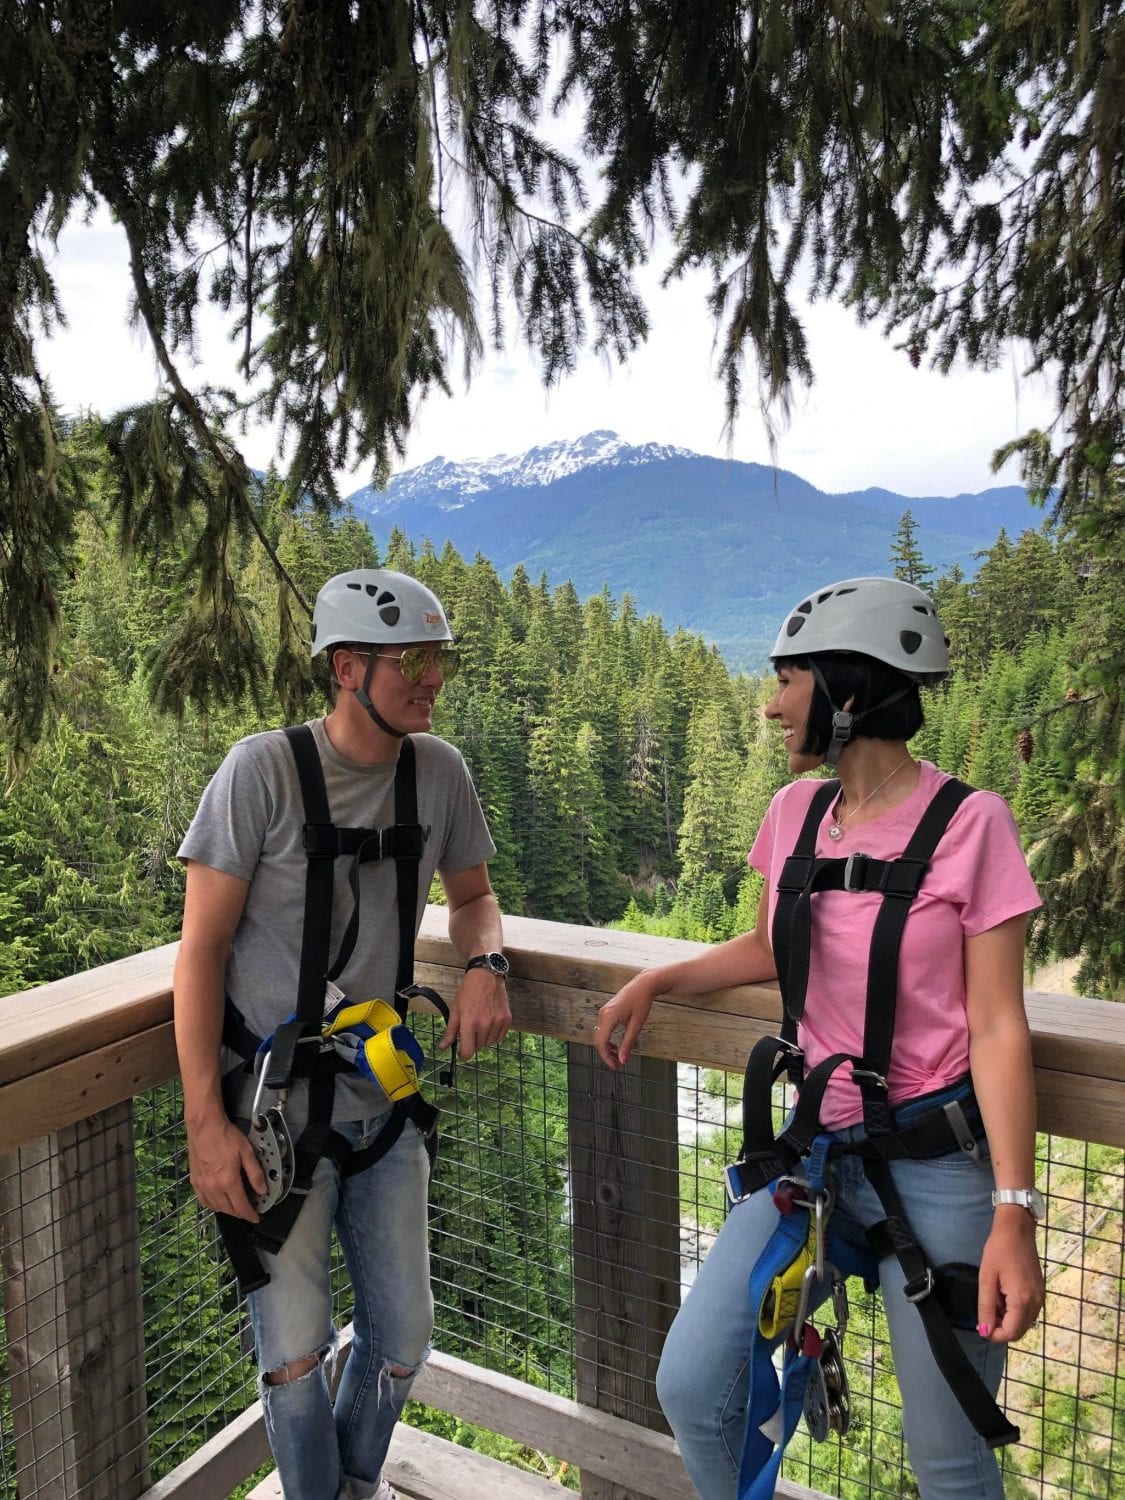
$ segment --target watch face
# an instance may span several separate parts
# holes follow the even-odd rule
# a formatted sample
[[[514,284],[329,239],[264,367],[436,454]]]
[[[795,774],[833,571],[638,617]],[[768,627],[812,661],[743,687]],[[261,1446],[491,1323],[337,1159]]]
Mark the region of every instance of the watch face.
[[[506,977],[509,972],[509,963],[502,952],[488,952],[476,956],[469,961],[467,968],[485,968],[501,977]]]

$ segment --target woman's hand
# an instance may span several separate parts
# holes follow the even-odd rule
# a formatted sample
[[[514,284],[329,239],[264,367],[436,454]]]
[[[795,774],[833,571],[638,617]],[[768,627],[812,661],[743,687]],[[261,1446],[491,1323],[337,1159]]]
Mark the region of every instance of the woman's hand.
[[[658,990],[655,971],[646,971],[637,975],[600,1009],[593,1040],[595,1048],[607,1066],[616,1071],[625,1066],[635,1043],[647,1019]],[[614,1041],[614,1035],[622,1026],[625,1030],[619,1041]]]
[[[1008,1343],[1020,1339],[1037,1319],[1044,1303],[1045,1287],[1035,1236],[1035,1222],[1024,1208],[1016,1205],[1002,1205],[996,1209],[993,1227],[984,1248],[979,1275],[978,1312],[978,1332],[991,1342]]]

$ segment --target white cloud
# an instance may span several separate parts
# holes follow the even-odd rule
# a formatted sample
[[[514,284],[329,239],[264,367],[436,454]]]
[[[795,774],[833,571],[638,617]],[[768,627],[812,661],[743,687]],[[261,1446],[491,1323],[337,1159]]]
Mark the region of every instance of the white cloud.
[[[973,491],[1019,479],[1012,465],[998,479],[989,472],[992,451],[1031,425],[1045,425],[1052,415],[1051,391],[1043,377],[1020,378],[1021,358],[1014,352],[1007,368],[987,372],[960,370],[947,377],[912,368],[905,353],[894,349],[875,324],[863,328],[839,305],[818,302],[803,314],[817,381],[807,392],[797,392],[791,423],[780,433],[776,461],[822,488],[835,491],[882,486],[912,495]],[[745,404],[728,451],[724,433],[723,391],[714,374],[713,331],[704,302],[708,284],[703,272],[661,290],[658,271],[650,268],[641,278],[653,325],[649,339],[624,367],[591,354],[582,355],[576,373],[548,392],[526,352],[514,343],[484,359],[467,391],[455,376],[453,398],[433,394],[417,411],[405,467],[441,455],[455,459],[511,452],[600,428],[615,429],[631,442],[660,441],[746,461],[771,461],[752,371],[747,374]],[[151,395],[157,384],[156,363],[144,335],[128,327],[129,280],[124,235],[103,212],[90,225],[65,228],[53,269],[71,326],[44,348],[44,362],[58,401],[69,411],[88,406],[104,412]],[[209,307],[199,317],[198,363],[191,380],[238,385],[228,320]],[[249,430],[241,444],[250,463],[263,468],[276,453],[275,435],[261,428]],[[366,472],[339,476],[343,492],[368,481]]]

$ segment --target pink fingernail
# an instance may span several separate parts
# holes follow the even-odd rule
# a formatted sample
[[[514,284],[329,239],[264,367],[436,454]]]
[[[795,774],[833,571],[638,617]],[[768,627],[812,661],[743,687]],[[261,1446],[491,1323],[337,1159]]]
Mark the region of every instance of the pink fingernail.
[[[988,1338],[992,1330],[990,1325],[986,1323],[979,1323],[977,1326],[977,1331],[982,1338]]]
[[[625,1052],[620,1052],[620,1061],[622,1066],[626,1065],[628,1061],[628,1056],[629,1054]]]

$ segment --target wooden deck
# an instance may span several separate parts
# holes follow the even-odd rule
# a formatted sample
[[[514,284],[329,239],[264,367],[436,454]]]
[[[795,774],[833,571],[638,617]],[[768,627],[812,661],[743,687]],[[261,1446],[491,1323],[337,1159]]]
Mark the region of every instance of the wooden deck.
[[[133,1099],[175,1075],[170,985],[172,945],[0,1001],[0,1203],[6,1352],[21,1496],[88,1500],[222,1500],[270,1460],[260,1405],[256,1402],[151,1483],[145,1388],[146,1357]],[[700,946],[640,935],[508,917],[505,944],[513,968],[509,988],[516,1029],[567,1042],[565,1111],[573,1217],[575,1400],[437,1352],[421,1371],[414,1393],[426,1405],[579,1468],[584,1500],[696,1500],[675,1444],[663,1429],[651,1387],[656,1354],[680,1291],[677,1061],[739,1071],[756,1037],[776,1034],[781,1001],[774,985],[745,986],[678,1003],[673,996],[656,1003],[627,1076],[598,1067],[589,1043],[598,1006],[634,972]],[[1041,1130],[1080,1141],[1125,1147],[1125,1004],[1030,993],[1028,997]],[[426,1433],[401,1429],[386,1469],[402,1500],[477,1500],[564,1492],[563,1484],[507,1466]],[[451,994],[463,970],[445,935],[446,912],[429,908],[418,945],[418,979]],[[1047,1231],[1049,1259],[1068,1268],[1115,1203],[1090,1204],[1102,1217],[1085,1224],[1082,1192]],[[778,1500],[809,1500],[815,1492],[782,1482]],[[1069,1300],[1086,1310],[1099,1308],[1078,1281]],[[1073,1307],[1050,1326],[1072,1339]],[[281,1494],[273,1478],[257,1485],[258,1500]],[[1094,1332],[1111,1348],[1116,1338],[1098,1323]],[[1103,1266],[1117,1285],[1121,1261]]]
[[[570,1493],[563,1486],[455,1444],[430,1433],[399,1424],[383,1472],[397,1492],[398,1500],[549,1500]],[[255,1487],[249,1500],[283,1500],[283,1492],[276,1472]]]

